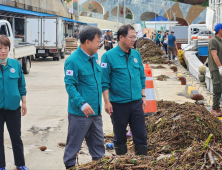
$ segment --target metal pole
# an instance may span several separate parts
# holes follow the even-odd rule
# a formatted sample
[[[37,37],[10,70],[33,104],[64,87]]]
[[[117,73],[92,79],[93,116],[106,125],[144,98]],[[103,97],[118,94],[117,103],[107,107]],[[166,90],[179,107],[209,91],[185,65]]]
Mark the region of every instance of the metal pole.
[[[126,16],[125,12],[126,13],[125,0],[124,1],[123,14],[123,23],[125,26],[125,20]]]
[[[13,16],[12,21],[12,23],[13,35],[15,38],[15,18]]]
[[[119,18],[119,1],[121,0],[118,0],[117,5],[117,32],[118,30]]]
[[[155,14],[155,33],[156,31],[156,12]],[[154,8],[152,9],[155,9],[155,0],[154,1]]]

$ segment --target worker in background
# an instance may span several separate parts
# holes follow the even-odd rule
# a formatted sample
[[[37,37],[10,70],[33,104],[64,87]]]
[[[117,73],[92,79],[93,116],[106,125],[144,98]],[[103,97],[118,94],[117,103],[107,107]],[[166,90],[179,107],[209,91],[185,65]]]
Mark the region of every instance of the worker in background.
[[[155,40],[156,46],[157,44],[160,48],[161,44],[160,45],[161,37],[161,31],[157,31],[159,32],[156,34]]]
[[[110,46],[111,50],[113,47],[113,43],[115,43],[114,39],[113,38],[112,30],[110,31],[111,43],[111,48]]]
[[[165,49],[165,54],[167,55],[168,54],[167,51],[168,38],[168,34],[169,33],[165,32],[162,39],[163,48]]]
[[[78,41],[78,32],[76,30],[73,37],[77,39]]]
[[[110,36],[110,30],[107,30],[106,33],[105,37],[104,35],[105,47],[106,51],[109,51],[111,49],[112,41],[111,37]]]
[[[69,122],[68,131],[67,141],[64,156],[64,163],[67,169],[71,169],[75,166],[76,162],[76,155],[81,148],[82,143],[85,138],[92,160],[96,161],[103,157],[104,153],[105,154],[102,118],[101,113],[102,100],[102,96],[101,77],[97,51],[99,50],[102,33],[101,30],[96,27],[92,26],[87,26],[81,31],[80,36],[80,42],[81,44],[76,51],[71,54],[68,58],[65,63],[65,82],[66,90],[68,94],[69,98],[68,105],[68,118]]]
[[[171,33],[172,34],[168,35],[168,40],[167,49],[169,60],[171,60],[171,53],[172,51],[173,59],[174,60],[175,60],[176,54],[175,52],[176,38],[174,35],[174,31],[171,31]]]
[[[143,38],[144,40],[147,36],[147,32],[145,32],[143,36]]]
[[[213,101],[212,110],[211,112],[214,116],[219,117],[217,116],[222,116],[222,112],[220,108],[220,101],[222,90],[222,39],[221,41],[222,35],[222,23],[220,23],[215,26],[215,35],[209,42],[208,49],[209,47],[208,58],[208,67],[211,74],[212,81],[213,85]]]
[[[156,35],[155,31],[152,36],[152,41],[155,42]]]
[[[129,123],[133,136],[133,140],[135,145],[134,147],[136,155],[147,155],[147,137],[145,125],[145,118],[143,109],[146,107],[145,94],[145,78],[144,69],[140,53],[137,51],[132,49],[136,39],[135,29],[130,25],[124,25],[119,28],[117,34],[117,38],[119,43],[116,47],[111,50],[107,52],[102,56],[101,65],[102,81],[102,85],[103,95],[105,103],[105,110],[111,117],[113,125],[114,135],[114,139],[113,139],[115,151],[117,155],[123,155],[127,153],[126,136],[126,128],[128,123]]]
[[[22,69],[20,64],[17,60],[8,58],[8,56],[10,49],[10,40],[4,35],[0,35],[0,170],[5,170],[6,162],[5,164],[4,141],[4,123],[6,123],[7,127],[11,139],[13,154],[14,152],[14,161],[16,166],[16,170],[29,170],[25,165],[24,151],[23,147],[23,143],[21,139],[21,115],[25,116],[27,112],[26,101],[26,85],[25,80]],[[21,99],[22,101],[22,108],[20,104]]]

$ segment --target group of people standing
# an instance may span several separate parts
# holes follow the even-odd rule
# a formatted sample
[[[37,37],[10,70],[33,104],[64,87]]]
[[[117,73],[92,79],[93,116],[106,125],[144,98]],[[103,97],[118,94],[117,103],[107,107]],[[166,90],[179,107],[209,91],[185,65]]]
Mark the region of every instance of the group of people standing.
[[[175,60],[176,55],[175,51],[176,45],[176,37],[174,35],[174,31],[171,31],[169,36],[168,32],[165,31],[163,36],[161,35],[162,33],[162,31],[158,31],[157,33],[152,33],[151,39],[155,42],[155,44],[162,48],[166,55],[168,55],[170,61],[171,59],[171,53],[173,54],[172,59]]]
[[[136,33],[134,29],[131,25],[122,25],[117,32],[117,37],[119,44],[114,48],[104,53],[100,64],[97,52],[99,50],[102,33],[99,28],[91,26],[85,27],[80,33],[80,45],[76,51],[69,56],[65,63],[65,86],[69,97],[68,106],[68,117],[69,121],[67,143],[64,156],[64,163],[67,169],[74,167],[76,163],[76,155],[79,151],[85,138],[92,160],[96,161],[102,158],[105,153],[102,117],[102,95],[103,95],[105,110],[110,116],[113,125],[114,137],[113,141],[115,151],[117,155],[125,155],[127,152],[126,128],[129,123],[132,132],[135,152],[138,155],[147,155],[148,150],[147,143],[147,137],[145,125],[145,118],[143,109],[146,107],[145,82],[145,77],[143,64],[141,58],[140,53],[132,48],[136,40]],[[106,47],[113,41],[107,31],[105,39]]]
[[[64,162],[66,169],[72,169],[76,163],[76,155],[81,148],[82,143],[85,138],[92,160],[96,161],[102,158],[105,153],[102,117],[102,95],[103,95],[105,106],[105,110],[110,116],[113,125],[114,137],[114,148],[117,155],[123,155],[127,153],[126,127],[129,123],[132,132],[134,144],[135,154],[140,155],[147,155],[148,150],[144,111],[143,110],[146,106],[145,83],[145,77],[143,64],[141,58],[140,53],[132,48],[136,40],[136,33],[134,29],[131,25],[123,25],[118,29],[117,37],[119,44],[114,48],[104,53],[100,64],[97,52],[100,47],[102,33],[99,28],[92,26],[87,26],[80,32],[79,37],[81,44],[76,51],[71,54],[66,61],[64,66],[65,82],[65,87],[68,94],[68,133],[64,157]],[[12,143],[16,170],[29,170],[25,165],[23,146],[21,138],[21,116],[25,116],[27,112],[26,101],[26,85],[25,80],[20,63],[17,60],[8,58],[10,47],[10,41],[5,35],[0,35],[0,130],[0,170],[5,170],[4,135],[4,123],[6,123]],[[22,105],[19,104],[22,99]]]

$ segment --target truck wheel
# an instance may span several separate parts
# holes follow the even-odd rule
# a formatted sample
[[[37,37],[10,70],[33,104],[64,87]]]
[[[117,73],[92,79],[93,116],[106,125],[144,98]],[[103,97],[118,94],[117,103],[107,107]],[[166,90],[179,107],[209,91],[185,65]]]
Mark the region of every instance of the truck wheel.
[[[56,61],[58,59],[55,57],[53,57],[53,61]]]
[[[57,61],[59,61],[60,56],[60,52],[57,52],[55,55]]]
[[[23,62],[22,67],[24,74],[29,74],[31,66],[31,62],[29,58],[25,59],[26,58],[23,58]],[[25,61],[24,62],[24,60],[25,60]]]
[[[61,55],[61,59],[64,59],[65,57],[65,52],[61,52],[60,55]]]

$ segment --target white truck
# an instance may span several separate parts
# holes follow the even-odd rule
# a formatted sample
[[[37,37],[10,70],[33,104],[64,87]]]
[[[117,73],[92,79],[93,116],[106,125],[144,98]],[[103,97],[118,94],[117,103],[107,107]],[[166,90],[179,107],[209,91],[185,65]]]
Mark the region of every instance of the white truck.
[[[36,47],[36,58],[42,57],[43,58],[49,57],[49,56],[53,57],[53,61],[59,61],[60,55],[62,59],[63,58],[65,57],[65,35],[64,30],[65,32],[64,20],[61,18],[56,16],[54,17],[32,17],[26,18],[26,34],[25,32],[26,41],[30,43],[34,43]]]
[[[17,39],[14,38],[11,26],[9,22],[5,20],[0,20],[0,35],[6,35],[9,39],[11,44],[10,47],[9,58],[17,59],[20,63],[25,74],[29,74],[31,66],[31,60],[34,59],[35,59],[36,50],[34,44],[31,44],[26,42],[18,43]]]

